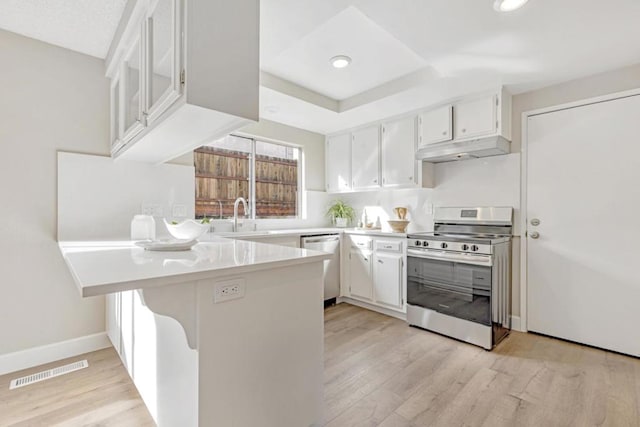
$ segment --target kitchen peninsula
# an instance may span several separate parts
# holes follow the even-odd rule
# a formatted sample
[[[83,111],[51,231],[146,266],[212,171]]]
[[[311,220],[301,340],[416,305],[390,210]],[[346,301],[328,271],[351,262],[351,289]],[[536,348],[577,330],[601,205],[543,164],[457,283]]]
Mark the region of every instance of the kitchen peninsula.
[[[59,246],[82,296],[107,295],[107,327],[110,338],[158,425],[205,426],[224,425],[299,426],[319,425],[322,420],[323,390],[322,376],[323,368],[323,262],[329,255],[320,252],[246,241],[217,238],[197,245],[187,252],[151,252],[135,246],[132,242],[60,242]]]

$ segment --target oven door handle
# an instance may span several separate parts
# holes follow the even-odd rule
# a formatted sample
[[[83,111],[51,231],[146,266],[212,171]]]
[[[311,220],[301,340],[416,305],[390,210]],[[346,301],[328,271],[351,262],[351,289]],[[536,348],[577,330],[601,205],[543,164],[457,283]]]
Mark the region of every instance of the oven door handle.
[[[408,249],[407,253],[409,257],[423,258],[426,259],[459,262],[478,265],[484,265],[491,266],[492,262],[492,257],[488,255],[466,254],[457,254],[450,252],[425,249],[418,250],[414,249]]]

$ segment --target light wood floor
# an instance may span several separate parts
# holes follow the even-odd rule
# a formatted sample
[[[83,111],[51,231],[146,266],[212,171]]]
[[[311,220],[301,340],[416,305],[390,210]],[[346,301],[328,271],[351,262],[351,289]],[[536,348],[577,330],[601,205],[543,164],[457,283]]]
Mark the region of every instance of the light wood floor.
[[[142,427],[155,425],[152,419],[114,349],[110,348],[0,377],[0,426],[42,427],[47,426],[105,426]],[[90,366],[85,369],[13,390],[9,390],[9,385],[12,379],[35,373],[86,358]]]
[[[327,427],[353,427],[510,426],[640,426],[640,360],[591,348],[531,334],[512,333],[498,348],[491,352],[408,326],[402,321],[345,304],[341,304],[325,310],[325,392]],[[7,390],[11,378],[58,366],[62,362],[0,377],[0,426],[85,426],[145,426],[154,424],[114,351],[110,349],[87,354],[90,368],[12,391]]]

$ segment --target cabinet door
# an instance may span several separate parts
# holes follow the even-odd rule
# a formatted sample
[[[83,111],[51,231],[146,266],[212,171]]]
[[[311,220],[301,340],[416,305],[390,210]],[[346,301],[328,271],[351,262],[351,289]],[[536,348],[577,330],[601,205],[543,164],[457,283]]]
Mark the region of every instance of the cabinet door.
[[[416,180],[416,162],[415,158],[416,144],[416,119],[414,116],[386,123],[383,125],[382,148],[382,171],[383,187],[389,187],[404,186],[415,184]]]
[[[351,138],[349,133],[328,138],[326,145],[326,179],[328,192],[334,192],[347,191],[351,189]]]
[[[391,306],[398,308],[402,308],[403,258],[403,254],[398,254],[377,252],[375,256],[374,267],[374,281],[375,301],[378,303]]]
[[[180,35],[179,0],[159,0],[147,20],[147,49],[146,98],[147,126],[152,123],[178,99],[181,93],[180,75],[181,71],[179,33]]]
[[[455,139],[464,139],[493,134],[497,133],[497,120],[496,113],[497,107],[496,103],[498,98],[494,95],[484,97],[459,103],[454,106]]]
[[[125,143],[134,137],[144,129],[143,120],[143,101],[142,86],[143,69],[141,37],[142,33],[140,33],[132,44],[124,59],[121,84],[123,84],[123,91],[124,129],[123,142]]]
[[[123,364],[131,376],[133,376],[133,362],[134,340],[134,291],[126,291],[120,293],[121,299],[121,318],[120,323],[121,329],[120,336],[121,334],[120,354]]]
[[[121,327],[120,322],[121,317],[120,312],[121,308],[120,303],[120,293],[114,293],[106,295],[106,304],[105,308],[106,314],[106,327],[108,336],[116,352],[120,354],[121,350],[121,342],[120,331]]]
[[[349,259],[349,272],[350,294],[353,297],[371,300],[373,296],[373,284],[371,278],[371,257],[372,253],[368,251],[362,251],[351,247]]]
[[[424,146],[436,143],[453,140],[453,107],[449,105],[435,110],[422,113],[418,118],[419,136],[419,146]]]
[[[353,177],[352,184],[354,190],[376,188],[380,186],[380,181],[379,177],[380,171],[379,163],[380,155],[379,132],[379,126],[372,126],[352,133],[352,173]]]
[[[110,130],[111,138],[111,148],[114,152],[121,146],[122,138],[122,109],[121,105],[122,101],[122,87],[119,74],[112,79],[110,91],[110,100],[111,104],[110,108],[111,120],[111,126]]]

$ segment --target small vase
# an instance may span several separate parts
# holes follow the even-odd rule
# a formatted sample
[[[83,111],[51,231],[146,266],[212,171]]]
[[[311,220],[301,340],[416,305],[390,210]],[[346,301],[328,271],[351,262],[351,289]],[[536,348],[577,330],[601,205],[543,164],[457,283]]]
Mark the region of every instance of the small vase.
[[[348,218],[335,218],[335,223],[336,227],[342,228],[346,228],[348,225]]]

